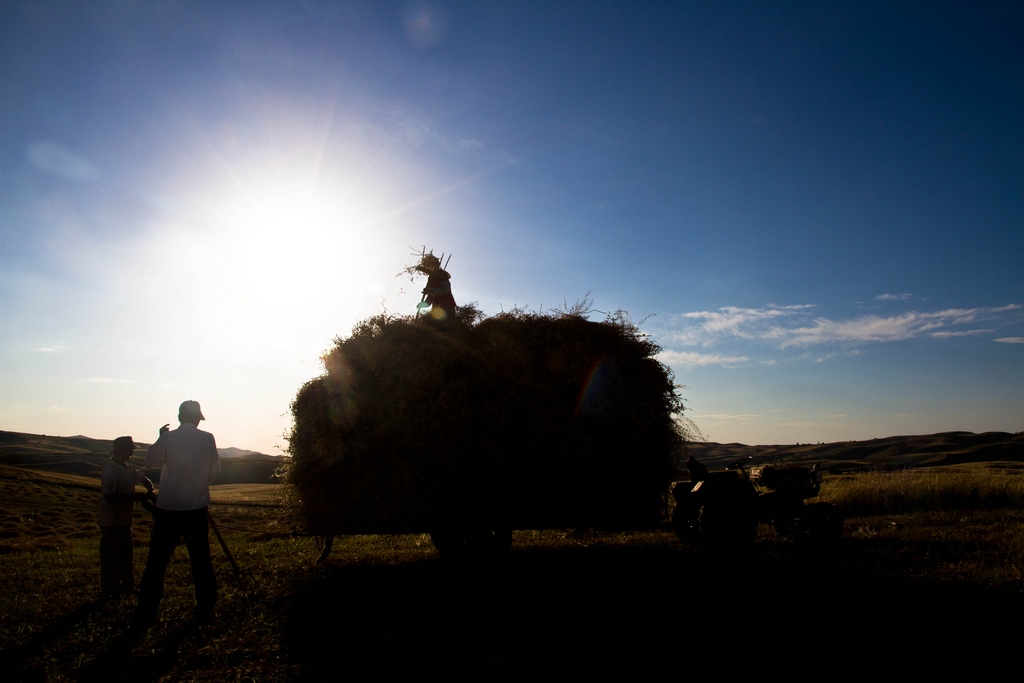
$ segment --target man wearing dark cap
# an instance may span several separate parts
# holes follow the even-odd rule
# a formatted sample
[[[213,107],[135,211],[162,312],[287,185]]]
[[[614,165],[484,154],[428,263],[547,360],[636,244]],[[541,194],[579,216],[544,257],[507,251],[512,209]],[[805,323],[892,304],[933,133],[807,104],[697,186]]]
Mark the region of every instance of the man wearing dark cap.
[[[159,439],[148,449],[145,465],[150,468],[161,467],[155,516],[146,568],[143,576],[136,619],[139,624],[150,624],[155,618],[162,595],[166,568],[179,541],[184,538],[189,553],[197,603],[197,620],[202,624],[212,619],[217,593],[217,585],[212,566],[208,532],[207,508],[210,502],[209,485],[221,469],[214,436],[198,429],[198,423],[205,419],[198,402],[190,400],[181,404],[178,417],[180,424],[176,430],[170,430],[168,425],[161,426]]]
[[[114,439],[111,456],[101,475],[101,492],[97,520],[101,530],[100,553],[101,599],[103,601],[134,592],[135,588],[132,525],[134,503],[152,496],[154,487],[151,481],[128,462],[137,446],[131,436],[122,436]],[[136,485],[142,485],[147,489],[147,493],[136,492]]]

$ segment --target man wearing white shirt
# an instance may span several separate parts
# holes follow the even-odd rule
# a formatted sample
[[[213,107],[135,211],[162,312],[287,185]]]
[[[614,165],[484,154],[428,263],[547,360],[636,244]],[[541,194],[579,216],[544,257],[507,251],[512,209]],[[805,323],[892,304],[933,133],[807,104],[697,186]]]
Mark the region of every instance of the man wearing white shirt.
[[[212,617],[217,594],[217,583],[212,566],[209,540],[207,508],[210,501],[209,486],[221,468],[213,434],[198,429],[198,423],[204,419],[198,402],[189,400],[182,403],[179,409],[179,427],[172,431],[167,424],[160,428],[160,437],[148,450],[145,460],[147,468],[161,467],[155,516],[146,568],[141,583],[137,619],[140,624],[148,624],[155,618],[162,595],[165,572],[170,559],[180,540],[184,538],[189,554],[195,588],[198,622],[208,622]]]

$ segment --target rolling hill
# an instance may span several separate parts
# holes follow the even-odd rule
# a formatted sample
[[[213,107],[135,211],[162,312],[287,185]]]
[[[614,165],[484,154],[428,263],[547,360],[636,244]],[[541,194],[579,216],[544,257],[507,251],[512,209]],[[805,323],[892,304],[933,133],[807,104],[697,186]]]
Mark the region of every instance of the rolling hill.
[[[834,472],[869,469],[950,466],[985,463],[1000,468],[1024,468],[1024,432],[1014,434],[999,432],[976,434],[968,432],[946,432],[930,435],[894,436],[863,441],[781,445],[749,445],[734,443],[699,442],[688,444],[687,451],[711,469],[719,469],[741,458],[751,457],[754,464],[785,463],[820,463],[824,470]],[[109,456],[112,441],[79,436],[64,437],[0,431],[0,464],[36,470],[98,478]],[[215,484],[278,483],[274,473],[286,458],[234,448],[220,448],[222,471]],[[680,474],[684,469],[685,454],[680,454],[675,462]],[[131,462],[142,469],[144,461],[139,450]],[[158,482],[160,471],[144,470],[148,477]]]
[[[750,446],[742,444],[696,443],[688,444],[689,453],[713,470],[742,458],[753,457],[753,464],[790,463],[821,463],[823,469],[834,472],[850,470],[948,466],[983,463],[1006,468],[1024,467],[1024,432],[1013,434],[1001,432],[990,432],[978,434],[967,432],[946,432],[929,435],[897,436],[860,441],[807,444]]]
[[[36,470],[98,478],[109,457],[113,440],[94,439],[83,436],[64,437],[0,431],[0,464]],[[221,459],[221,471],[214,484],[277,483],[274,473],[285,459],[280,456],[271,456],[256,452],[234,448],[218,449]],[[149,470],[144,467],[143,456],[145,451],[137,451],[131,462],[155,482],[159,481],[159,470]],[[150,444],[141,444],[144,448]]]

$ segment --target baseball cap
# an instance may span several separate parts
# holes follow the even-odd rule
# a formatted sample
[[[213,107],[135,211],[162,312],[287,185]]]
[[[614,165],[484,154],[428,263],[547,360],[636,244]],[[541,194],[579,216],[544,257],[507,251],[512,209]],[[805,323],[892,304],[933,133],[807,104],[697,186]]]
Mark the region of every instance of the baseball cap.
[[[202,414],[200,404],[196,401],[190,400],[182,402],[179,408],[179,420],[183,417],[194,417],[198,416],[199,420],[205,420],[205,418]]]

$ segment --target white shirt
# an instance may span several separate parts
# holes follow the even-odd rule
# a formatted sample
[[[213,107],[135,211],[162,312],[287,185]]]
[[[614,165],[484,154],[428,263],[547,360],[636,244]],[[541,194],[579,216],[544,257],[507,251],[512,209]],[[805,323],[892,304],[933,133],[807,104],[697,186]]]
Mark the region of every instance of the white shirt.
[[[142,484],[148,479],[133,466],[126,462],[123,466],[111,459],[107,463],[101,475],[101,490],[97,521],[101,527],[118,526],[131,526],[134,507],[134,501],[116,502],[110,502],[105,499],[105,494],[132,495],[136,492],[136,484]]]
[[[199,430],[194,424],[182,423],[177,429],[163,433],[148,450],[145,460],[147,468],[162,467],[158,488],[157,508],[179,511],[202,509],[210,503],[209,485],[220,471],[220,463],[213,434]]]

